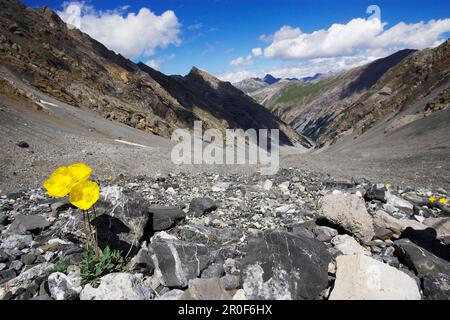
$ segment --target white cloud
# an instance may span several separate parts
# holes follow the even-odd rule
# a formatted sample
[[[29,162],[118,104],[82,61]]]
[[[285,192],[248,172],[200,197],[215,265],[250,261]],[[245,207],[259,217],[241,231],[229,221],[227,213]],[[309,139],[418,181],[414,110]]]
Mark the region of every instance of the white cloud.
[[[144,63],[147,65],[152,68],[156,70],[159,70],[160,68],[160,62],[156,59],[152,59]]]
[[[160,70],[162,65],[166,62],[172,60],[176,58],[176,55],[174,54],[170,54],[170,55],[158,57],[153,59],[151,59],[144,63],[146,64],[150,67],[154,69],[159,71]]]
[[[238,70],[240,71],[235,71],[217,75],[217,78],[223,81],[228,81],[233,83],[238,82],[242,80],[254,77],[256,77],[256,73],[252,71],[246,70]]]
[[[263,48],[253,48],[252,51],[253,56],[257,57],[261,56],[263,52],[262,49]]]
[[[78,18],[80,29],[109,48],[131,59],[136,58],[142,55],[149,56],[153,54],[157,48],[165,48],[172,44],[178,45],[182,42],[179,38],[181,26],[174,12],[169,10],[159,15],[157,15],[147,8],[141,8],[138,13],[125,13],[128,7],[122,7],[116,10],[108,11],[98,11],[82,2],[67,2],[63,4],[64,10],[57,13],[65,21],[69,23]],[[80,7],[80,12],[69,11],[66,9],[71,5]],[[74,14],[79,16],[74,18]]]
[[[244,57],[239,57],[230,61],[230,65],[235,66],[239,66],[250,65],[254,63],[253,58],[252,60],[252,55],[248,55],[245,59]]]
[[[431,20],[427,23],[422,22],[413,24],[400,23],[386,30],[386,24],[377,19],[368,19],[356,18],[345,24],[333,24],[327,29],[318,30],[311,33],[304,33],[298,28],[293,28],[289,26],[285,26],[273,34],[271,43],[264,51],[265,57],[286,60],[304,60],[318,58],[359,55],[364,54],[368,57],[372,49],[382,50],[389,52],[405,48],[421,49],[438,45],[442,41],[441,36],[445,33],[450,31],[450,19],[436,20]]]
[[[203,25],[200,23],[195,23],[193,24],[192,24],[188,26],[187,27],[188,30],[198,30],[202,29]]]

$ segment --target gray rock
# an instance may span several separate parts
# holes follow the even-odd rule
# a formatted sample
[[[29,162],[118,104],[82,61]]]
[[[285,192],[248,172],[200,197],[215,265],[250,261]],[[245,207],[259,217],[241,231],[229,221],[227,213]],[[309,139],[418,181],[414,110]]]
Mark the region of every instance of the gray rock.
[[[254,239],[249,242],[246,256],[243,262],[243,287],[248,299],[282,299],[286,300],[293,299],[314,299],[328,286],[328,265],[331,261],[331,257],[326,248],[321,242],[315,239],[280,231],[265,231],[262,238]]]
[[[14,295],[22,288],[27,288],[31,286],[35,285],[35,279],[47,277],[53,270],[54,264],[46,262],[35,266],[23,272],[18,276],[8,281],[6,285],[10,293]]]
[[[156,300],[179,300],[182,295],[183,295],[184,291],[177,289],[173,289],[163,294],[155,299]]]
[[[36,260],[36,255],[29,253],[31,254],[26,254],[22,255],[20,259],[21,259],[22,263],[26,265],[32,265]]]
[[[152,258],[147,247],[142,247],[139,251],[131,260],[128,264],[127,267],[128,270],[134,272],[141,273],[147,275],[152,275],[154,270],[154,267]]]
[[[427,228],[427,226],[419,222],[414,220],[404,219],[398,219],[393,217],[387,213],[379,209],[373,216],[373,225],[378,228],[381,228],[389,230],[398,238],[407,228],[411,228],[415,230],[423,230]]]
[[[421,296],[415,280],[397,269],[364,255],[350,255],[346,256],[339,256],[337,259],[337,271],[335,284],[329,298],[331,300],[420,300]]]
[[[223,283],[224,288],[227,290],[235,290],[239,288],[241,283],[240,278],[239,276],[233,275],[228,275],[228,274],[223,277],[219,280]]]
[[[384,184],[375,184],[370,187],[367,191],[365,195],[365,198],[370,201],[371,200],[377,200],[385,203],[387,200],[387,196],[390,192]]]
[[[435,275],[426,276],[423,278],[423,282],[424,294],[428,300],[450,300],[450,274],[445,274],[439,273]]]
[[[227,242],[238,240],[242,237],[243,233],[242,230],[235,228],[223,228],[207,227],[189,224],[178,227],[176,232],[177,237],[181,240],[205,244],[209,244],[214,243],[218,245],[221,245]]]
[[[328,194],[322,198],[320,203],[321,205],[320,215],[329,221],[340,226],[353,234],[364,243],[370,241],[375,235],[371,216],[367,211],[364,200],[356,195],[332,194]]]
[[[21,250],[25,248],[30,247],[32,242],[32,236],[30,235],[25,235],[13,234],[4,239],[3,241],[0,245],[0,248],[10,250],[14,249]]]
[[[6,269],[8,270],[4,270],[0,271],[0,284],[2,284],[16,277],[16,273],[15,270],[11,269]]]
[[[324,226],[317,226],[314,228],[314,232],[316,236],[319,241],[327,242],[331,241],[332,238],[338,235],[338,231],[332,228]]]
[[[211,257],[208,249],[205,245],[182,242],[170,241],[166,241],[164,242],[156,242],[149,245],[148,249],[152,258],[155,269],[155,273],[161,275],[161,282],[165,287],[185,288],[188,284],[189,280],[199,277],[201,273],[208,265]]]
[[[420,277],[431,275],[429,276],[440,274],[438,273],[450,274],[450,263],[445,260],[438,257],[433,254],[425,249],[417,245],[408,239],[401,239],[394,242],[394,245],[396,250],[396,254],[399,258],[400,262],[408,267],[413,270]]]
[[[191,202],[189,208],[190,212],[195,216],[198,217],[203,215],[203,214],[211,212],[217,209],[217,204],[213,199],[206,197],[204,198],[194,198]]]
[[[169,229],[175,226],[178,222],[182,221],[185,217],[185,213],[177,207],[150,206],[149,210],[152,226],[152,231],[161,231]]]
[[[73,279],[62,273],[56,272],[58,273],[52,273],[48,278],[48,286],[50,293],[51,297],[56,300],[72,300],[77,299],[81,291],[81,287],[78,283],[74,283]]]
[[[105,276],[100,279],[100,284],[97,289],[88,284],[84,288],[80,294],[80,299],[83,300],[150,300],[153,296],[153,292],[150,287],[145,286],[142,280],[131,274],[125,273],[113,273]]]
[[[182,300],[202,300],[200,301],[209,300],[231,300],[232,296],[226,292],[224,285],[218,278],[213,278],[209,279],[194,279],[189,281],[188,288],[179,299]]]
[[[24,264],[19,260],[16,260],[11,262],[9,267],[17,272],[21,270]]]
[[[219,278],[223,276],[225,272],[225,270],[222,263],[213,263],[204,270],[201,275],[201,278]]]
[[[97,226],[99,244],[102,249],[108,246],[112,249],[119,250],[123,252],[131,251],[132,256],[137,253],[139,241],[143,238],[147,225],[150,219],[149,211],[149,205],[147,201],[141,198],[135,199],[132,197],[119,192],[110,192],[110,194],[107,189],[102,191],[102,195],[101,200],[97,203],[96,208],[98,216],[92,223]]]
[[[9,224],[9,220],[7,215],[5,213],[1,213],[0,211],[0,225],[5,226]]]
[[[14,220],[11,224],[9,230],[13,232],[25,233],[28,232],[38,232],[47,228],[52,224],[43,217],[44,216],[38,215],[26,215],[20,214],[15,216]]]

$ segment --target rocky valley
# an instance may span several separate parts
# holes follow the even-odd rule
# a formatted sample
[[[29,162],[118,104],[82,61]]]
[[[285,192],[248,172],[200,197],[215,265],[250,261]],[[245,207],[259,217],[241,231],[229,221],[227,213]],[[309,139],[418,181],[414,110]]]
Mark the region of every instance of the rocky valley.
[[[167,75],[141,62],[136,63],[112,51],[80,30],[68,26],[50,7],[31,8],[15,0],[0,0],[0,300],[427,300],[450,300],[450,214],[449,39],[432,49],[402,51],[353,69],[298,78],[255,77],[236,83],[225,82],[194,66],[186,76]],[[204,129],[280,129],[280,168],[275,175],[262,175],[261,164],[221,165],[175,165],[170,157],[175,143],[169,139],[176,128],[192,130],[195,121],[202,121]],[[81,162],[93,169],[91,180],[99,185],[99,196],[88,216],[68,198],[51,198],[43,182],[59,167]],[[93,233],[100,253],[88,246]]]

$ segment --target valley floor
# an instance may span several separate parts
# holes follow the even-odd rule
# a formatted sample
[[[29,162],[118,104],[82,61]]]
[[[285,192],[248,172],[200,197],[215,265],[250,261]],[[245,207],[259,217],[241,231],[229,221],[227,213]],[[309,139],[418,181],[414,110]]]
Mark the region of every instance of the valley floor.
[[[229,166],[196,165],[188,166],[176,166],[171,162],[170,153],[174,144],[170,141],[103,118],[95,113],[70,106],[53,99],[34,90],[35,95],[41,98],[39,102],[43,109],[38,111],[18,101],[2,96],[0,102],[0,195],[31,187],[39,187],[43,181],[56,167],[82,161],[94,168],[99,179],[115,178],[121,174],[130,177],[142,175],[151,177],[160,174],[175,172],[199,173],[203,172],[251,174],[259,170],[255,167],[239,165]],[[450,117],[450,110],[446,110],[438,114],[432,115],[423,126],[423,136],[414,136],[415,132],[408,132],[408,126],[390,135],[373,134],[370,132],[354,141],[351,137],[323,152],[307,152],[302,148],[282,148],[280,164],[284,168],[293,167],[319,171],[338,179],[365,178],[375,182],[391,182],[395,184],[427,188],[450,188],[449,174],[450,170],[450,129],[448,125]],[[434,126],[433,134],[438,137],[427,137],[427,126]],[[24,148],[17,145],[23,141],[30,147]]]

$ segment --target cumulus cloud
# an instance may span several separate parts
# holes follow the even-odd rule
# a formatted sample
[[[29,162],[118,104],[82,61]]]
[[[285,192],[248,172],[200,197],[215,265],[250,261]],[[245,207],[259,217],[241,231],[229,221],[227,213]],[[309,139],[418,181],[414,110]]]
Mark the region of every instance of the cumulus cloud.
[[[248,55],[245,59],[244,57],[239,57],[230,61],[230,65],[235,66],[239,66],[250,65],[254,63],[253,58],[252,60],[252,55]]]
[[[144,63],[146,64],[150,67],[154,69],[159,71],[161,68],[161,66],[166,62],[175,59],[176,55],[174,54],[169,54],[171,55],[156,57],[158,58],[151,59]]]
[[[238,82],[242,80],[254,77],[256,77],[256,73],[254,71],[246,70],[237,70],[239,71],[234,71],[217,75],[217,78],[223,81],[228,81],[233,83]]]
[[[122,7],[111,11],[97,11],[94,7],[87,5],[83,2],[67,2],[63,4],[63,11],[59,11],[58,14],[65,22],[73,24],[73,21],[78,21],[80,29],[112,50],[132,59],[142,56],[149,56],[153,54],[157,48],[165,48],[172,44],[177,45],[181,43],[179,36],[181,30],[181,26],[175,13],[170,10],[166,11],[160,15],[153,13],[150,9],[143,7],[136,13],[126,13],[127,7]],[[79,11],[73,9],[79,8]]]
[[[434,20],[411,24],[401,22],[390,28],[386,29],[387,23],[383,23],[378,19],[372,19],[354,18],[346,24],[333,24],[327,29],[318,30],[311,33],[303,33],[300,29],[285,25],[271,36],[271,43],[264,51],[265,57],[286,60],[301,60],[364,54],[376,49],[391,52],[404,48],[421,49],[435,46],[442,42],[441,36],[445,33],[450,31],[450,19]],[[269,38],[264,35],[264,39]]]
[[[262,48],[253,48],[252,51],[253,56],[258,57],[262,55],[263,53]]]

